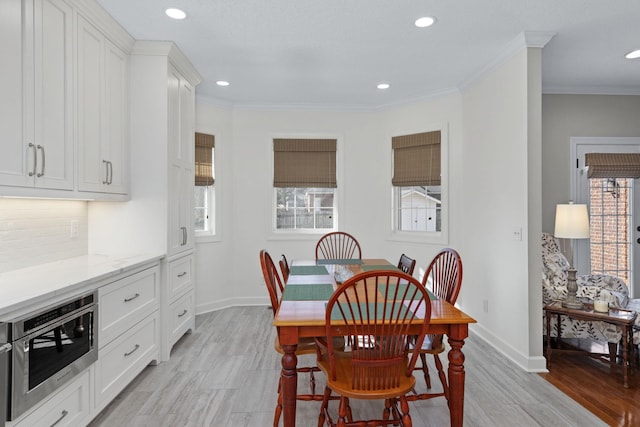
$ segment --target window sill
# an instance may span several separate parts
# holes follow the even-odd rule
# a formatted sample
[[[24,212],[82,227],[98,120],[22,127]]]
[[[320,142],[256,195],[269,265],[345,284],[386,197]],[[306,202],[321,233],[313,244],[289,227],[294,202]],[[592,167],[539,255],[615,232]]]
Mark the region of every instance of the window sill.
[[[448,239],[445,233],[441,232],[403,232],[397,231],[390,234],[387,240],[392,241],[416,243],[433,244],[448,245]]]
[[[210,243],[221,242],[222,240],[222,236],[216,234],[215,236],[214,234],[202,233],[200,234],[196,233],[195,238],[195,242],[196,244],[203,243]]]

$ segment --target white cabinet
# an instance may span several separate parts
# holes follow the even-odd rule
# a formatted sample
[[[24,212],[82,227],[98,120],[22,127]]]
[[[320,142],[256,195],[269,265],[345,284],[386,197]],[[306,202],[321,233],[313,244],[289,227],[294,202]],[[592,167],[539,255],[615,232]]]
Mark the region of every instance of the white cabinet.
[[[73,128],[73,67],[72,39],[73,19],[72,8],[64,0],[0,0],[0,55],[3,59],[0,68],[0,132],[3,141],[0,162],[0,185],[52,189],[72,190],[74,186],[73,173],[74,137]],[[24,189],[22,195],[38,195]],[[7,193],[0,189],[0,195]]]
[[[96,412],[101,410],[114,398],[153,360],[157,358],[158,349],[157,338],[159,327],[159,321],[157,312],[132,327],[117,339],[100,349],[99,358],[95,365],[95,376]]]
[[[195,312],[194,289],[193,271],[194,255],[191,251],[186,254],[171,258],[166,262],[167,276],[164,299],[167,301],[165,315],[163,321],[163,333],[161,347],[161,356],[162,360],[168,360],[170,356],[170,352],[174,344],[186,333],[195,329]]]
[[[152,267],[133,273],[100,287],[98,291],[99,311],[98,334],[98,360],[95,365],[95,408],[97,413],[103,408],[131,381],[150,363],[159,359],[159,333],[160,329],[159,304],[160,266],[157,264]]]
[[[194,149],[195,139],[194,116],[195,100],[193,86],[178,72],[174,66],[170,65],[168,77],[168,137],[169,141],[168,152],[170,181],[169,186],[169,228],[168,232],[169,240],[168,254],[172,255],[194,248]]]
[[[99,291],[99,348],[108,344],[135,324],[159,309],[159,293],[160,271],[158,266],[142,271],[99,288]]]
[[[87,369],[85,372],[63,388],[44,403],[25,415],[15,422],[9,424],[13,427],[51,427],[49,426],[63,427],[67,426],[74,427],[88,424],[91,419],[91,413],[90,398],[91,394],[90,385],[90,376],[91,370]]]
[[[128,55],[117,47],[87,20],[79,15],[78,20],[77,108],[78,124],[78,187],[79,191],[127,194],[129,186],[128,118]]]
[[[168,360],[172,346],[186,332],[195,328],[193,279],[194,213],[195,87],[202,79],[188,60],[172,42],[137,41],[130,56],[131,87],[131,128],[132,164],[145,164],[144,171],[137,168],[132,168],[132,192],[138,195],[135,214],[139,218],[145,218],[144,223],[130,214],[128,227],[136,234],[134,240],[139,245],[157,245],[138,249],[149,251],[163,251],[168,255],[162,266],[163,276],[161,290],[161,360]],[[154,161],[148,162],[152,152]]]

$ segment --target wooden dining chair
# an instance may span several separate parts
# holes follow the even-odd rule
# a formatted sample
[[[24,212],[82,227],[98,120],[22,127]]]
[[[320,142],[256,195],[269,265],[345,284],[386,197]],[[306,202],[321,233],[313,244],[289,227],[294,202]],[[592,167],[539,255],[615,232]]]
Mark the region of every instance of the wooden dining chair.
[[[453,305],[456,301],[461,288],[463,272],[462,260],[458,252],[451,248],[443,248],[434,258],[429,265],[422,279],[422,283],[425,288],[430,289],[435,296],[448,302]],[[430,354],[434,356],[434,360],[443,389],[442,393],[426,393],[418,394],[417,398],[421,400],[441,396],[445,396],[449,401],[449,388],[447,380],[439,354],[445,350],[442,334],[434,335],[429,333],[421,346],[416,346],[412,349],[418,349],[422,366],[415,366],[414,369],[422,369],[427,389],[431,389],[431,384],[426,355]]]
[[[347,280],[337,289],[327,303],[325,315],[326,333],[328,338],[334,335],[360,337],[351,341],[351,352],[336,351],[331,339],[316,338],[318,346],[318,365],[326,376],[326,385],[318,425],[339,426],[379,426],[394,425],[412,426],[406,395],[414,388],[416,378],[411,374],[419,353],[408,354],[408,338],[414,335],[416,344],[421,345],[430,323],[431,307],[428,293],[418,280],[400,271],[377,270],[358,274]],[[381,418],[356,421],[353,417],[349,402],[349,398],[373,400],[383,399],[385,403]],[[340,397],[337,422],[333,420],[328,409],[329,400],[333,393]],[[342,325],[339,330],[333,329],[337,324]]]
[[[288,262],[286,256],[282,254],[279,261],[279,264],[283,280],[285,283],[287,282],[290,270]]]
[[[355,237],[348,233],[344,232],[332,232],[322,236],[317,243],[316,248],[316,260],[321,259],[361,259],[361,248]]]
[[[412,275],[415,268],[416,262],[416,260],[411,258],[407,256],[403,253],[400,258],[397,267],[402,271],[410,275]]]
[[[281,299],[284,287],[272,258],[266,250],[260,250],[260,262],[264,279],[269,295],[274,316],[277,312]],[[310,377],[310,394],[300,394],[296,396],[297,400],[306,401],[321,401],[324,395],[315,394],[315,379],[314,372],[320,371],[317,366],[309,367],[297,367],[297,373],[309,373]],[[317,354],[316,344],[313,338],[301,338],[297,346],[296,355]],[[277,403],[274,415],[274,427],[278,426],[283,406],[281,386],[279,381]],[[274,347],[279,354],[285,354],[276,335]]]

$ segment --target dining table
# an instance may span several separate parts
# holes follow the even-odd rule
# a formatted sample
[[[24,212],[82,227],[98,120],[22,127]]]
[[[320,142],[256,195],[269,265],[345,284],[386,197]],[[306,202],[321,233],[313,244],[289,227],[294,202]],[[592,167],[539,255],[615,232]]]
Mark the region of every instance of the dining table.
[[[321,260],[294,260],[291,265],[289,274],[278,310],[274,318],[273,324],[276,328],[279,340],[284,352],[282,357],[281,385],[283,404],[283,426],[292,427],[296,425],[297,366],[296,348],[300,338],[326,336],[326,304],[331,295],[341,282],[354,275],[365,271],[397,269],[397,267],[385,259],[357,259]],[[448,369],[450,425],[457,427],[463,426],[465,372],[462,348],[467,337],[469,324],[477,322],[474,319],[443,299],[432,298],[431,303],[431,317],[428,334],[443,334],[447,336],[450,349],[448,353]],[[341,325],[335,325],[337,331]]]

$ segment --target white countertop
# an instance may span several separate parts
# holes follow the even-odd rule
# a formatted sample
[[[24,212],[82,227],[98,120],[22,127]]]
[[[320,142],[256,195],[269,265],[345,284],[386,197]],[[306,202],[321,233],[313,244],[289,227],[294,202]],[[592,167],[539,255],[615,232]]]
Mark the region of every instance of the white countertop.
[[[99,281],[119,274],[127,270],[161,259],[165,254],[143,254],[124,256],[90,255],[75,257],[31,267],[0,273],[0,321],[10,321],[13,316],[27,308],[47,305],[72,294],[74,292],[80,293],[91,288],[91,285]]]

